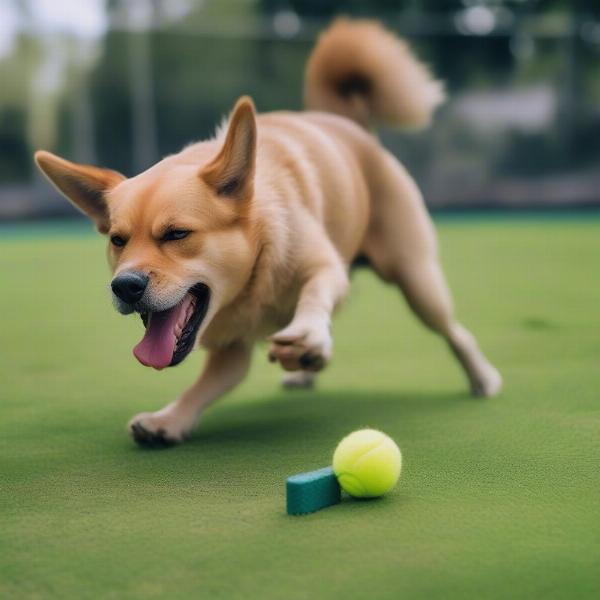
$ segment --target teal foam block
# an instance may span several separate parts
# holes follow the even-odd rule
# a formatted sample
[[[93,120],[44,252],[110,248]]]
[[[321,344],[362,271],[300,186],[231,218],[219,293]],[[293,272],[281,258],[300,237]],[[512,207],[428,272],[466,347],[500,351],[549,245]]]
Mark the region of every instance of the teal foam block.
[[[311,513],[340,502],[341,498],[340,486],[331,466],[314,471],[295,475],[288,478],[286,483],[287,505],[287,513],[291,515],[299,515]]]

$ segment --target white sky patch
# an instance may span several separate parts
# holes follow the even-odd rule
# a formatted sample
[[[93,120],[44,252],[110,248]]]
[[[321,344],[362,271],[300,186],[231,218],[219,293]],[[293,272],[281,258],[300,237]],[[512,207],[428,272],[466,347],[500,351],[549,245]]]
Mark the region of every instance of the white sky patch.
[[[20,24],[19,16],[12,0],[0,0],[0,59],[11,54],[13,50]]]
[[[72,34],[86,38],[96,38],[104,35],[108,27],[108,17],[106,13],[105,0],[29,0],[30,9],[34,19],[36,28],[44,32],[51,33],[59,32]]]

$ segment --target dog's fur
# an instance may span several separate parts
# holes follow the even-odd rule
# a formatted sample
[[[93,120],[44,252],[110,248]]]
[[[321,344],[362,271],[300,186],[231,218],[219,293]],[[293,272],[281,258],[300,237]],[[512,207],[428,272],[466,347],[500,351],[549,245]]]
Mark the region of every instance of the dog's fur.
[[[153,445],[179,442],[191,431],[205,407],[245,378],[254,342],[270,335],[269,357],[288,371],[287,385],[311,385],[315,374],[330,360],[332,352],[331,315],[347,293],[349,268],[355,257],[364,256],[381,279],[397,284],[421,321],[446,339],[467,374],[473,394],[490,396],[499,392],[502,383],[499,373],[485,358],[472,335],[454,320],[451,298],[438,262],[434,230],[416,185],[396,159],[382,147],[368,129],[380,122],[408,128],[426,125],[443,97],[443,88],[402,42],[375,22],[339,20],[321,36],[306,68],[305,87],[307,113],[279,112],[256,115],[251,99],[241,98],[216,139],[194,144],[130,179],[110,170],[78,165],[42,151],[36,154],[37,163],[54,185],[94,221],[99,231],[127,242],[122,248],[109,243],[108,257],[115,276],[132,270],[149,275],[149,284],[139,305],[125,306],[117,299],[120,312],[164,310],[178,304],[195,284],[204,283],[210,288],[210,303],[196,340],[209,351],[203,372],[195,384],[160,412],[139,414],[130,421],[130,431],[138,442]],[[190,232],[184,239],[165,241],[164,233],[175,229]]]

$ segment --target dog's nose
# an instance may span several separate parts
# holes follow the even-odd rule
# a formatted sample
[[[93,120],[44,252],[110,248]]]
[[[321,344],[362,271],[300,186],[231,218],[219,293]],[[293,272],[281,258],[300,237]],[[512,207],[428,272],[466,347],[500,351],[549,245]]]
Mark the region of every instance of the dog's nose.
[[[142,297],[148,284],[149,277],[141,272],[130,271],[120,274],[112,280],[111,287],[115,295],[123,301],[132,304],[138,302]]]

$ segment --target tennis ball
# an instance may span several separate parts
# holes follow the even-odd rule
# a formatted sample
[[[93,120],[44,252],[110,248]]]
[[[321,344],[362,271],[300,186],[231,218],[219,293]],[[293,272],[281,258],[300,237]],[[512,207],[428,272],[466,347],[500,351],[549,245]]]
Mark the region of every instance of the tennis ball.
[[[353,432],[341,440],[334,453],[333,460],[333,469],[342,488],[353,497],[362,498],[368,498],[381,496],[392,489],[398,481],[400,475],[402,459],[400,450],[396,443],[387,435],[374,429],[364,429]]]

